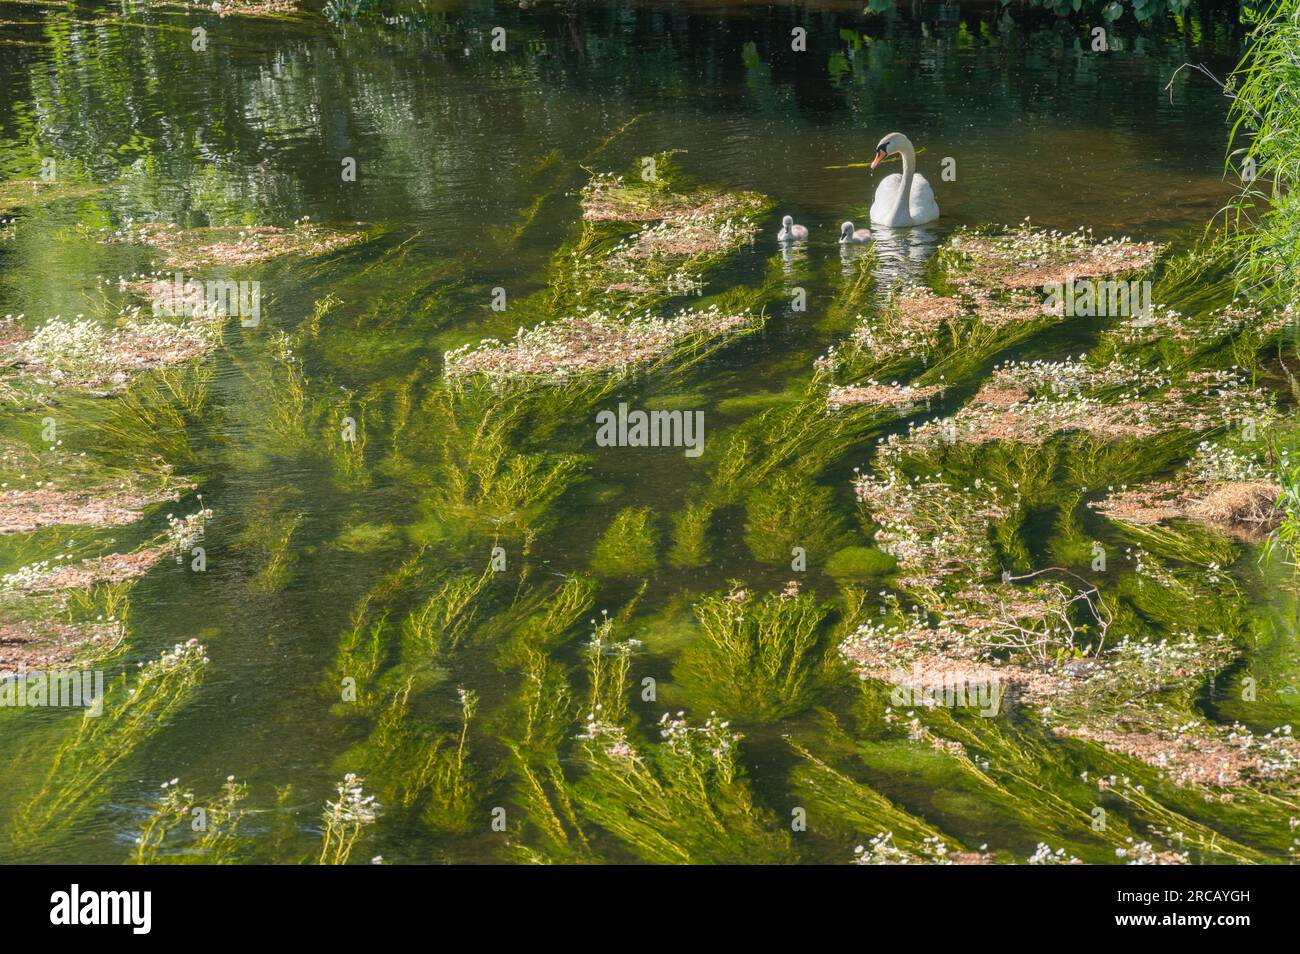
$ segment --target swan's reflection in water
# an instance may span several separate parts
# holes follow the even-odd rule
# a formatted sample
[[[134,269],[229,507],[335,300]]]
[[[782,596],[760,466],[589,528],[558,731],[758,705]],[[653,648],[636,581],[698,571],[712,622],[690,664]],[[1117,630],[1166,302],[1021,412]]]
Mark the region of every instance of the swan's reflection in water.
[[[794,243],[780,243],[783,272],[788,278],[792,275],[796,264],[805,264],[808,260],[806,242],[798,242]]]
[[[877,262],[875,276],[878,290],[887,295],[899,286],[921,282],[928,261],[938,247],[940,240],[939,231],[930,225],[895,228],[872,224],[871,229]],[[867,245],[840,245],[841,257],[845,274],[849,274],[855,257],[866,253]]]

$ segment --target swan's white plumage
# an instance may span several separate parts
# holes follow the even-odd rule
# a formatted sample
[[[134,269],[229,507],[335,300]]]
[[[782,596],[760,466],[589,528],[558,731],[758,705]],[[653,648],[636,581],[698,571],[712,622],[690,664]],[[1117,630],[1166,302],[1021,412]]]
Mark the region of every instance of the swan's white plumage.
[[[878,186],[870,211],[871,222],[878,225],[901,226],[923,224],[938,219],[940,212],[932,188],[924,176],[919,174],[914,175],[907,203],[900,205],[897,200],[904,176],[896,173],[885,178]]]
[[[889,133],[877,148],[877,164],[882,156],[898,154],[902,158],[904,173],[888,175],[877,187],[870,212],[870,219],[873,224],[897,227],[928,223],[938,218],[940,211],[931,186],[923,175],[915,172],[915,152],[908,137],[898,133]],[[900,193],[904,186],[905,178],[910,178],[909,194],[900,202]]]

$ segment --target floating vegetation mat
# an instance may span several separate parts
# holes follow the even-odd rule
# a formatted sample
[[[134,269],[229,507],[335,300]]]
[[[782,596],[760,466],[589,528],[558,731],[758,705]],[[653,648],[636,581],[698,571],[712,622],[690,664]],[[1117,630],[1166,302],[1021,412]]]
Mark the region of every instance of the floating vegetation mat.
[[[5,619],[6,612],[0,609],[0,678],[31,672],[60,671],[79,658],[84,660],[90,655],[102,655],[119,644],[126,633],[121,622],[69,623],[46,619]]]
[[[1097,241],[1084,231],[1066,234],[1046,232],[1024,225],[1014,231],[962,231],[943,246],[931,267],[934,286],[913,284],[897,288],[883,309],[857,309],[860,292],[852,292],[840,309],[858,313],[848,340],[831,348],[817,363],[818,370],[833,377],[835,392],[877,382],[884,371],[917,374],[912,386],[932,387],[967,376],[991,357],[1042,330],[1067,319],[1065,302],[1052,299],[1048,286],[1072,284],[1079,279],[1134,276],[1152,265],[1159,250],[1154,245],[1133,243],[1125,239]]]
[[[37,593],[87,587],[104,582],[121,582],[141,576],[154,566],[163,554],[163,548],[147,548],[130,554],[113,554],[81,561],[74,564],[66,563],[59,565],[44,561],[24,567],[13,573],[0,577],[0,593]]]
[[[131,306],[121,312],[110,326],[90,318],[53,318],[28,333],[11,328],[6,342],[0,344],[0,360],[8,365],[6,377],[21,379],[10,384],[16,388],[26,379],[38,386],[50,386],[92,391],[121,390],[139,372],[174,366],[205,355],[219,344],[221,328],[218,323],[201,321],[176,322],[144,316],[138,307]]]
[[[869,382],[864,385],[836,387],[832,386],[827,398],[828,407],[833,410],[850,405],[871,405],[895,408],[924,404],[934,397],[942,393],[942,388],[937,385],[916,385],[884,384]]]
[[[1259,369],[1292,321],[1291,308],[1262,309],[1242,300],[1178,309],[1158,300],[1141,314],[1106,315],[1095,348],[1076,357],[995,363],[953,414],[925,413],[972,368],[1025,336],[1073,317],[1049,306],[1048,286],[1085,277],[1140,276],[1155,265],[1156,247],[1124,241],[1096,242],[1084,233],[1041,233],[1024,227],[1009,233],[960,234],[938,258],[935,287],[902,288],[818,364],[832,380],[826,402],[834,414],[861,404],[892,409],[921,418],[879,442],[873,460],[852,481],[872,542],[898,562],[893,592],[840,643],[840,655],[857,675],[885,736],[927,748],[1009,799],[1005,809],[1059,828],[1028,860],[1032,863],[1069,863],[1087,855],[1085,836],[1077,856],[1055,846],[1098,790],[1131,809],[1135,833],[1118,834],[1113,855],[1141,863],[1263,859],[1256,850],[1215,833],[1233,821],[1195,805],[1232,806],[1269,830],[1270,851],[1286,848],[1297,783],[1296,747],[1288,725],[1216,724],[1193,703],[1197,693],[1247,656],[1254,637],[1242,614],[1243,595],[1227,565],[1252,572],[1239,558],[1279,525],[1284,487],[1264,431],[1277,416],[1275,394],[1259,384]],[[953,846],[935,834],[923,837],[882,829],[856,851],[860,863],[946,863]],[[1071,743],[1094,795],[1054,788],[1047,803],[1035,777],[1052,747]],[[1031,755],[1009,746],[1001,725],[1015,711],[1031,713],[1040,736]],[[1120,538],[1086,536],[1088,514],[1106,517]],[[1033,543],[1029,523],[1047,519],[1057,527],[1046,543]]]
[[[580,198],[583,217],[588,222],[617,222],[624,223],[698,221],[709,220],[721,223],[735,216],[752,214],[762,208],[767,200],[754,193],[722,193],[714,191],[681,192],[672,190],[670,184],[656,174],[652,181],[642,178],[608,174],[593,175]]]
[[[195,269],[216,266],[247,266],[265,262],[287,255],[317,257],[354,245],[365,237],[363,229],[347,230],[321,226],[304,219],[287,228],[272,226],[207,226],[187,229],[175,224],[155,223],[134,224],[116,232],[103,231],[96,233],[100,239],[111,244],[136,244],[146,246],[158,252],[166,268]]]
[[[84,665],[111,654],[127,635],[123,618],[131,587],[157,564],[168,550],[161,545],[147,545],[129,553],[111,553],[77,560],[66,554],[28,564],[0,577],[0,673],[38,671],[64,667],[75,661]]]
[[[1007,440],[1038,445],[1058,434],[1083,433],[1102,440],[1134,440],[1176,429],[1203,434],[1241,420],[1262,420],[1271,409],[1267,394],[1262,389],[1249,387],[1242,374],[1229,370],[1190,375],[1180,387],[1151,374],[1144,383],[1142,370],[1119,362],[1096,369],[1067,364],[1009,365],[996,370],[988,383],[958,414],[917,427],[904,444],[963,443],[978,444]]]
[[[452,377],[476,374],[497,378],[532,377],[557,379],[595,372],[618,372],[660,361],[668,361],[697,352],[716,341],[759,329],[762,317],[751,313],[727,313],[715,306],[703,310],[684,310],[671,318],[643,317],[620,319],[596,312],[520,330],[509,343],[491,339],[448,352],[444,357],[444,372]]]
[[[64,462],[69,455],[41,455],[55,460],[28,459],[25,454],[18,463],[0,468],[3,486],[0,490],[0,535],[29,533],[43,527],[60,526],[113,527],[136,523],[151,506],[179,499],[181,492],[192,486],[163,469],[158,473],[122,473],[116,481],[100,482],[104,476]],[[48,472],[51,463],[61,467],[59,482],[39,479],[37,475]]]
[[[1110,751],[1136,759],[1161,771],[1170,782],[1179,786],[1196,786],[1231,789],[1253,785],[1264,785],[1291,793],[1300,779],[1300,742],[1285,730],[1257,735],[1242,727],[1213,727],[1202,724],[1193,724],[1155,732],[1120,731],[1083,727],[1062,729],[1063,734],[1099,744]]]
[[[1180,520],[1197,521],[1224,532],[1244,542],[1260,543],[1274,530],[1280,520],[1279,503],[1284,489],[1261,463],[1236,451],[1232,446],[1203,442],[1190,462],[1173,480],[1154,482],[1129,489],[1121,489],[1114,495],[1089,505],[1096,511],[1116,521],[1135,526],[1148,526]]]
[[[604,174],[593,176],[581,194],[583,227],[577,239],[557,256],[558,274],[553,295],[557,303],[592,306],[592,299],[606,299],[611,307],[633,307],[673,296],[702,292],[709,271],[735,252],[755,240],[761,216],[772,208],[769,198],[753,193],[697,189],[688,184],[669,156],[657,157],[652,180]]]
[[[195,4],[223,16],[271,16],[298,13],[298,0],[213,0],[210,4]]]
[[[448,377],[554,381],[633,370],[681,372],[731,340],[762,328],[768,288],[729,290],[705,306],[676,308],[670,314],[665,302],[677,296],[701,293],[707,272],[754,239],[758,215],[770,205],[765,198],[747,193],[682,191],[673,184],[680,178],[666,158],[654,182],[625,183],[621,177],[596,175],[582,192],[583,223],[578,237],[557,255],[549,288],[513,306],[534,320],[508,340],[488,338],[445,352],[444,371]],[[644,223],[629,233],[629,223]]]
[[[101,193],[104,187],[93,184],[71,181],[36,179],[12,179],[0,181],[0,214],[66,199],[83,198]]]
[[[972,230],[963,232],[950,241],[941,255],[941,261],[954,287],[981,300],[992,289],[1039,289],[1048,284],[1061,284],[1083,278],[1099,278],[1144,270],[1152,264],[1159,249],[1153,243],[1136,243],[1127,238],[1095,240],[1090,231],[1082,229],[1068,233],[1035,229],[1027,222],[1015,229],[1006,231]]]

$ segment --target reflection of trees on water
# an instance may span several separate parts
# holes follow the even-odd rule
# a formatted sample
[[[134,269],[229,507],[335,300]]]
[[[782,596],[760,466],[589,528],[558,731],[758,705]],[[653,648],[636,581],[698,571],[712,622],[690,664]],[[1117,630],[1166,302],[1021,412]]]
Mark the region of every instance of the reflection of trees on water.
[[[6,168],[5,175],[33,174],[40,156],[55,156],[63,169],[123,185],[116,197],[119,216],[195,223],[291,219],[310,206],[344,220],[389,211],[456,209],[482,216],[520,204],[511,189],[544,150],[525,155],[531,144],[570,143],[585,150],[630,115],[663,105],[718,117],[761,115],[778,123],[838,114],[846,107],[864,124],[885,104],[905,103],[923,87],[926,110],[955,137],[971,120],[971,104],[1023,122],[1060,114],[1063,96],[1080,123],[1108,123],[1112,107],[1097,87],[1115,81],[1104,57],[1085,55],[1082,30],[1033,12],[934,3],[891,9],[880,17],[786,6],[714,17],[708,9],[627,2],[597,5],[553,4],[499,11],[487,3],[458,7],[454,16],[378,4],[379,18],[296,26],[242,19],[194,18],[210,29],[208,51],[196,54],[174,15],[147,9],[91,22],[56,10],[24,35],[46,46],[44,56],[32,57],[0,119],[7,149],[31,155],[27,168]],[[1209,10],[1175,25],[1156,23],[1141,35],[1116,31],[1129,48],[1176,64],[1191,52],[1231,57],[1237,40],[1235,21]],[[339,189],[338,162],[349,154],[370,165],[353,190]],[[487,167],[496,186],[491,196],[467,195]],[[507,27],[507,52],[489,52],[491,27]],[[791,29],[806,28],[809,53],[791,52]],[[1219,92],[1189,87],[1187,97],[1217,96]]]

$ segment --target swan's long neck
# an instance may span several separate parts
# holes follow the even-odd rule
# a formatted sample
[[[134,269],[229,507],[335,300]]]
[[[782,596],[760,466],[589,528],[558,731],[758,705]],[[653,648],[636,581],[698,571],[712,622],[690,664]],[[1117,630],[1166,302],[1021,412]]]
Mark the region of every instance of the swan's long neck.
[[[900,152],[903,170],[901,186],[896,201],[893,218],[898,219],[900,212],[910,215],[910,195],[915,169],[915,152],[909,143],[904,145]]]

